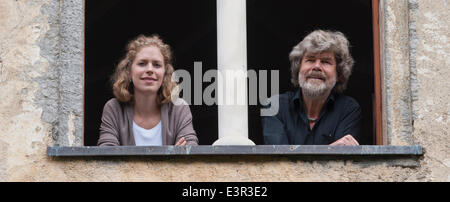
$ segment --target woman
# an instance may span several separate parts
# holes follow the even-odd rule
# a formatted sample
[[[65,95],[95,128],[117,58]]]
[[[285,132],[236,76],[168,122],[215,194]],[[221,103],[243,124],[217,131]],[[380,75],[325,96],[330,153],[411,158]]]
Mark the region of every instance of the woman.
[[[114,146],[125,145],[129,146],[172,145],[180,146],[185,145],[198,145],[198,140],[192,124],[192,116],[189,107],[185,101],[181,100],[181,104],[173,104],[171,97],[172,90],[177,86],[171,79],[174,70],[172,64],[172,54],[169,45],[165,44],[158,36],[153,36],[147,37],[142,34],[127,45],[127,54],[117,67],[113,79],[113,92],[115,97],[106,103],[103,110],[102,121],[100,128],[100,136],[98,142],[98,146]]]

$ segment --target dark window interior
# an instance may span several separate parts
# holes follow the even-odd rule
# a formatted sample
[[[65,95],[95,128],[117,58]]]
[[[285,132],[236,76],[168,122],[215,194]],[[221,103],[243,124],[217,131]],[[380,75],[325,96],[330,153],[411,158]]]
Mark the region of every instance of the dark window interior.
[[[194,61],[202,61],[203,73],[217,67],[216,0],[200,0],[190,1],[168,0],[141,1],[135,0],[96,0],[86,1],[85,28],[85,100],[84,143],[87,147],[96,145],[98,138],[102,112],[104,104],[113,97],[110,78],[116,66],[125,53],[125,45],[139,34],[159,34],[172,48],[175,60],[174,65],[175,69],[186,69],[190,74],[193,89]],[[371,0],[348,0],[344,1],[324,0],[305,1],[287,0],[283,1],[267,0],[247,0],[247,43],[248,69],[261,70],[279,69],[281,94],[291,89],[288,55],[294,45],[298,44],[302,38],[315,29],[337,30],[343,32],[348,38],[352,46],[351,52],[355,60],[355,65],[345,94],[353,97],[360,103],[363,115],[362,144],[374,144],[372,109],[372,99],[374,91],[373,80],[373,52]],[[201,145],[211,145],[218,137],[218,129],[217,106],[191,105],[190,108],[194,118],[193,123]],[[249,138],[257,144],[263,144],[259,106],[249,106]],[[205,82],[202,89],[205,89],[210,83]]]
[[[87,146],[96,145],[98,138],[102,112],[104,104],[113,97],[110,77],[113,73],[116,66],[125,54],[125,47],[128,42],[140,34],[159,34],[165,42],[171,46],[175,60],[174,69],[186,69],[190,74],[193,88],[194,61],[202,61],[203,72],[217,67],[216,4],[214,0],[202,0],[190,1],[168,0],[145,1],[131,0],[91,0],[86,2],[85,27],[85,118],[84,144]],[[218,125],[217,106],[203,106],[191,105],[190,107],[194,118],[193,123],[195,129],[199,136],[200,144],[212,144],[217,138]],[[203,88],[207,87],[209,83],[204,83]]]
[[[370,145],[374,143],[372,108],[374,91],[373,60],[373,43],[372,20],[371,0],[347,0],[343,1],[327,0],[302,1],[294,0],[277,1],[273,0],[247,0],[247,19],[248,69],[261,70],[267,70],[278,69],[280,77],[280,93],[294,90],[290,82],[290,64],[288,56],[293,47],[299,43],[306,35],[317,29],[340,31],[346,35],[351,44],[351,53],[355,61],[352,75],[348,83],[347,90],[343,93],[356,99],[361,106],[363,118],[362,123],[362,136],[360,144]],[[258,144],[263,144],[260,114],[260,106],[249,106],[249,134],[253,136],[253,141]]]

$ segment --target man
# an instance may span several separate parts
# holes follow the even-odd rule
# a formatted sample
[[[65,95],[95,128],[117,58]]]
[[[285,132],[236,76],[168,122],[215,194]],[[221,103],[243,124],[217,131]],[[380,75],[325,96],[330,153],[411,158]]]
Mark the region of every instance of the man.
[[[342,95],[352,71],[353,60],[349,52],[349,42],[342,33],[318,30],[307,35],[302,42],[295,46],[290,54],[292,83],[296,87],[300,87],[294,92],[289,92],[270,98],[279,100],[279,112],[273,116],[262,117],[263,132],[265,144],[278,145],[358,145],[361,112],[359,104],[352,98]]]

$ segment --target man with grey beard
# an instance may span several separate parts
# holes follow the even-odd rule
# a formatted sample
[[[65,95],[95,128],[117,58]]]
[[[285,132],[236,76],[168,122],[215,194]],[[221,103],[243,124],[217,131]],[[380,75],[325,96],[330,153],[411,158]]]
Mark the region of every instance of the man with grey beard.
[[[262,117],[263,132],[265,144],[278,145],[359,145],[358,141],[360,133],[361,112],[360,107],[356,100],[342,94],[352,71],[353,61],[349,51],[349,43],[345,36],[339,32],[316,30],[304,38],[290,53],[292,84],[299,89],[270,98],[279,100],[279,112],[273,116]],[[264,107],[269,108],[270,104]]]

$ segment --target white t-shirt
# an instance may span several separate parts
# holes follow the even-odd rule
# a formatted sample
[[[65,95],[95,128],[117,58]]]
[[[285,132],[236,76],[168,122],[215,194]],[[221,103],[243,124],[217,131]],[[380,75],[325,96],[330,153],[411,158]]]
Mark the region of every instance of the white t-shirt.
[[[137,146],[162,146],[162,138],[161,125],[161,121],[154,127],[153,128],[148,130],[140,127],[133,121],[133,133],[136,145]]]

